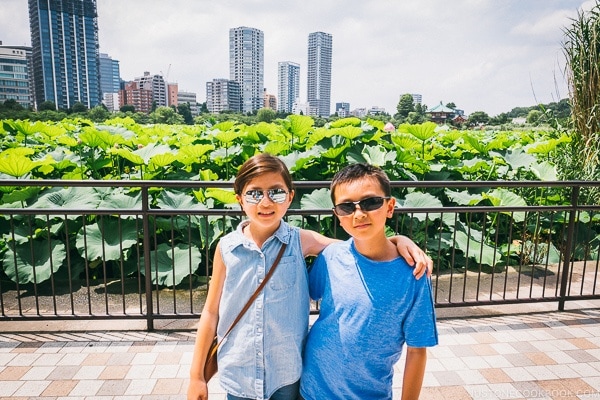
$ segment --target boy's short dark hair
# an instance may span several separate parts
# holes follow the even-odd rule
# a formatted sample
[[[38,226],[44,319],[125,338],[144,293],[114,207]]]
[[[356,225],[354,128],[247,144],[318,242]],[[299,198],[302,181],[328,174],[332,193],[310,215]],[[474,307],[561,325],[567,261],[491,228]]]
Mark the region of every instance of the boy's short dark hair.
[[[375,179],[378,181],[386,197],[391,196],[391,186],[390,181],[386,173],[380,167],[365,163],[358,163],[354,164],[351,164],[338,171],[333,178],[330,187],[330,192],[333,203],[335,204],[335,190],[337,186],[367,177]]]

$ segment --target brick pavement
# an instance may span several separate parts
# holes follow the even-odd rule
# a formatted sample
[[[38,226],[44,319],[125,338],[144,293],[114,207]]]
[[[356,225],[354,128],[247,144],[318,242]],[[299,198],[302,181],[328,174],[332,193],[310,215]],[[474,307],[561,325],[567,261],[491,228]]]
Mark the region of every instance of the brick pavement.
[[[600,308],[559,312],[555,311],[467,318],[463,317],[439,318],[440,345],[429,350],[429,356],[421,399],[600,399]],[[189,367],[193,348],[194,332],[188,328],[175,331],[84,331],[7,332],[8,322],[1,322],[0,330],[0,399],[37,399],[41,400],[82,399],[108,400],[185,399]],[[404,358],[397,364],[394,378],[395,398],[399,398]],[[220,400],[226,398],[216,378],[209,385],[212,400]]]

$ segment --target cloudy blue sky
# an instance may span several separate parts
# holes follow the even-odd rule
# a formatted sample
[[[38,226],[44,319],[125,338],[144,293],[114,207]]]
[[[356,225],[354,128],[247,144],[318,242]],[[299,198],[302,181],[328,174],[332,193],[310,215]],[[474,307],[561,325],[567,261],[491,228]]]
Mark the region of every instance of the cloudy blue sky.
[[[569,97],[564,72],[564,57],[561,47],[563,31],[579,11],[591,8],[595,0],[345,0],[244,0],[98,0],[100,51],[119,60],[122,79],[131,80],[147,71],[169,73],[169,81],[178,82],[180,90],[197,92],[199,102],[205,101],[205,84],[213,78],[229,78],[228,32],[231,27],[246,26],[262,29],[265,37],[265,85],[269,93],[277,93],[277,62],[295,61],[301,65],[301,100],[306,101],[306,74],[308,34],[317,30],[333,34],[332,102],[349,102],[352,108],[378,106],[393,114],[401,93],[419,93],[430,108],[437,104],[452,102],[469,114],[475,111],[484,111],[493,116],[517,106],[529,106]],[[1,0],[0,23],[0,39],[4,45],[31,45],[26,0]]]

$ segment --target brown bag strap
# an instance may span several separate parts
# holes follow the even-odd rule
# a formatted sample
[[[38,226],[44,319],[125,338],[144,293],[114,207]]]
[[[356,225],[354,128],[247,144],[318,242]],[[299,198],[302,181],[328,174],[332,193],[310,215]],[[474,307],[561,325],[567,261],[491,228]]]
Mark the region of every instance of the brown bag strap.
[[[271,268],[261,283],[257,288],[245,305],[240,312],[219,343],[219,345],[226,336],[232,331],[235,326],[241,319],[246,312],[257,297],[266,284],[273,274],[280,261],[282,257],[286,247],[286,243],[283,243],[275,260]]]

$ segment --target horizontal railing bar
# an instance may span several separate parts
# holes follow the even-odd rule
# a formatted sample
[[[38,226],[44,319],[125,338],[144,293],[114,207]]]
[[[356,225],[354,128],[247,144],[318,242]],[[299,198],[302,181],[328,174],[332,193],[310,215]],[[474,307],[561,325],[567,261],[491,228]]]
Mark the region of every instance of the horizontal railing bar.
[[[0,181],[0,186],[30,186],[41,187],[45,186],[54,187],[86,187],[90,186],[99,187],[173,187],[190,188],[199,187],[222,188],[232,188],[233,181],[194,181],[172,180],[60,180],[56,179],[48,180],[8,179]],[[468,188],[487,187],[571,187],[575,186],[582,187],[595,187],[600,186],[600,181],[586,181],[570,180],[568,181],[391,181],[392,187],[427,188],[462,187]],[[329,187],[331,181],[294,181],[293,185],[297,188],[316,188]]]
[[[139,209],[84,209],[66,208],[62,209],[34,208],[0,208],[0,215],[10,214],[15,215],[80,215],[84,214],[95,215],[115,215],[138,216],[146,213],[150,215],[199,215],[213,216],[244,215],[243,211],[239,209],[208,209],[204,210],[194,209],[150,209],[146,211]],[[395,209],[394,213],[407,214],[417,213],[442,214],[471,213],[493,212],[497,213],[508,212],[561,211],[572,211],[573,207],[569,205],[553,206],[462,206],[440,207],[400,207]],[[290,208],[287,212],[294,215],[325,215],[332,214],[332,209],[298,209]],[[600,205],[590,205],[586,206],[578,206],[578,209],[593,210],[600,210]]]

